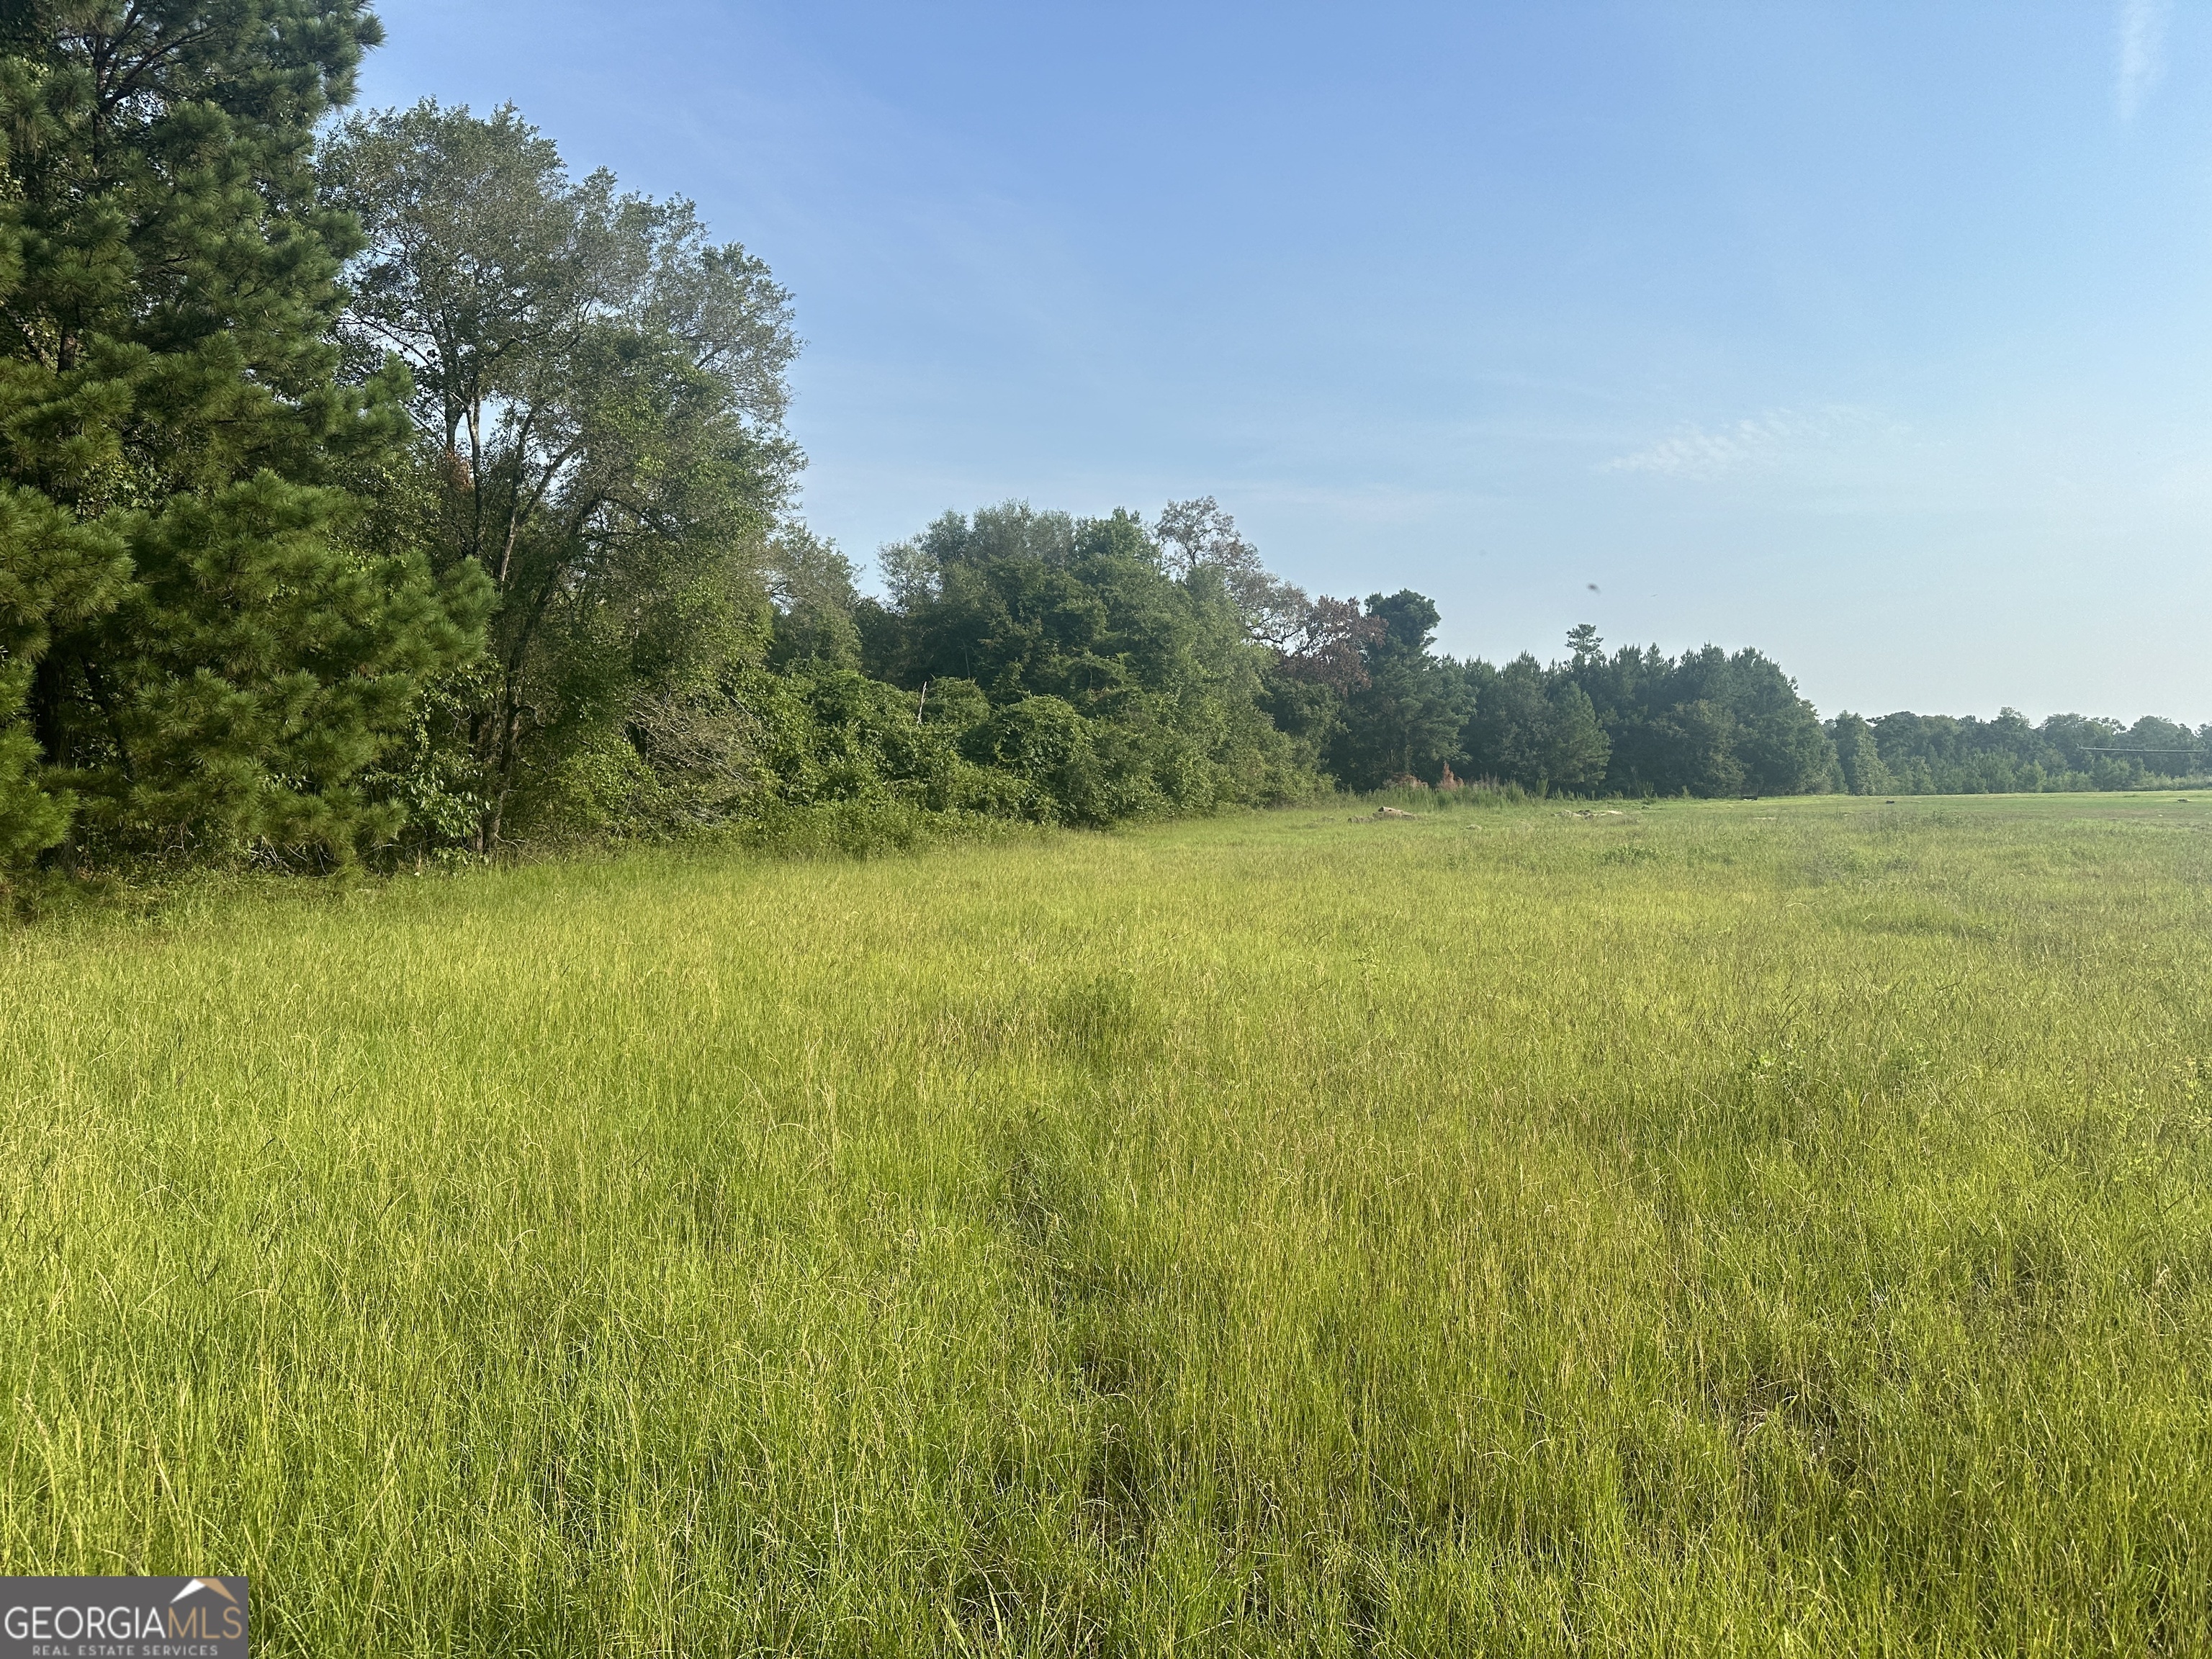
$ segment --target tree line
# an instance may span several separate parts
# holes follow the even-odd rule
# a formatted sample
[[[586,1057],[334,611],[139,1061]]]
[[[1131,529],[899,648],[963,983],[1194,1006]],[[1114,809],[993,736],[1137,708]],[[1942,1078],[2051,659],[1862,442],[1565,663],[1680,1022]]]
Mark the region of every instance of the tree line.
[[[1578,628],[1557,661],[1460,662],[1435,651],[1436,606],[1412,591],[1337,600],[1283,582],[1212,499],[1086,519],[1012,503],[945,516],[881,553],[879,593],[794,511],[802,458],[784,426],[795,339],[790,295],[742,245],[714,240],[689,203],[629,193],[605,170],[579,176],[520,114],[437,106],[348,114],[359,59],[382,35],[362,0],[31,0],[0,21],[0,865],[249,857],[294,866],[747,823],[824,809],[990,815],[1084,824],[1408,784],[1483,781],[1572,795],[2116,787],[2208,769],[2208,733],[2160,721],[1820,718],[1759,652],[1613,650]]]

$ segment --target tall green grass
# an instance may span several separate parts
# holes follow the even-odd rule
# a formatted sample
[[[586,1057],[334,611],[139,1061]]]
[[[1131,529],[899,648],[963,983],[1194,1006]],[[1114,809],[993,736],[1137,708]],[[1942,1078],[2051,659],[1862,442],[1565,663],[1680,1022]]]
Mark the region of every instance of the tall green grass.
[[[1666,805],[1582,818],[1557,804],[1354,823],[1343,807],[825,865],[668,853],[323,890],[246,891],[149,921],[53,922],[0,937],[0,1571],[251,1574],[260,1650],[272,1654],[2190,1653],[2212,1646],[2212,803],[2104,799]]]

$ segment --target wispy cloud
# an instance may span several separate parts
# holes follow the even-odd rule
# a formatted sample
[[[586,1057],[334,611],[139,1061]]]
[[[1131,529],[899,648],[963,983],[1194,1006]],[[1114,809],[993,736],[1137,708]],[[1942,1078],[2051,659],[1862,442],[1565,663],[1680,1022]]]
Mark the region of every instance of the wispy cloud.
[[[1824,447],[1869,423],[1864,412],[1841,407],[1807,411],[1778,408],[1732,423],[1714,427],[1687,425],[1650,446],[1606,461],[1602,470],[1693,480],[1707,480],[1740,472],[1771,467],[1808,448]]]
[[[2122,0],[2119,15],[2116,92],[2117,106],[2121,121],[2131,121],[2166,71],[2165,34],[2172,0]]]

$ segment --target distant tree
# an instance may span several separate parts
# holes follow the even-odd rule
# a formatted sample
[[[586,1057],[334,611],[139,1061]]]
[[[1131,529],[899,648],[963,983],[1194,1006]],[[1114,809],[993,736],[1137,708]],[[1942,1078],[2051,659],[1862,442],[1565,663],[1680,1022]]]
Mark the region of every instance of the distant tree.
[[[1382,647],[1389,635],[1383,617],[1364,611],[1357,599],[1339,599],[1325,595],[1308,602],[1294,631],[1285,639],[1278,660],[1282,672],[1293,678],[1322,686],[1342,696],[1361,690],[1372,683],[1368,664],[1370,653]]]
[[[987,729],[972,728],[963,742],[970,760],[1019,776],[1030,815],[1089,823],[1149,811],[1281,798],[1311,787],[1294,746],[1270,720],[1263,694],[1274,649],[1257,642],[1231,583],[1240,553],[1223,551],[1226,515],[1185,513],[1173,548],[1164,548],[1142,519],[1125,510],[1088,520],[1012,502],[967,514],[946,513],[917,536],[883,550],[887,601],[857,611],[868,668],[914,691],[952,680],[979,687],[992,708]],[[1084,723],[1079,744],[1066,732],[1063,709]]]
[[[1465,675],[1458,665],[1438,659],[1430,649],[1439,614],[1432,600],[1411,590],[1369,597],[1365,617],[1380,628],[1362,644],[1362,662],[1368,681],[1345,696],[1341,726],[1328,749],[1330,769],[1346,786],[1358,790],[1382,787],[1395,778],[1409,775],[1433,784],[1460,750],[1460,732],[1473,704]]]
[[[1498,671],[1481,662],[1470,666],[1474,708],[1462,731],[1461,767],[1470,776],[1513,782],[1532,790],[1580,793],[1602,785],[1611,748],[1588,693],[1565,672],[1545,670],[1527,653]]]
[[[1901,789],[1913,793],[1971,793],[2034,790],[2123,789],[2138,787],[2158,773],[2153,762],[2175,766],[2172,776],[2192,771],[2200,754],[2187,728],[2148,716],[2136,726],[2146,740],[2138,742],[2118,720],[2060,713],[2034,726],[2016,710],[2006,708],[1992,720],[1895,712],[1871,720],[1882,757]]]
[[[2090,787],[2094,766],[2122,737],[2123,728],[2118,721],[2067,713],[2048,716],[2036,730],[2039,759],[2062,781],[2052,787]],[[1893,729],[1900,740],[1909,738],[1905,723],[1915,716],[1891,717],[1890,724],[1881,726],[1887,742]],[[1946,723],[1964,739],[1971,741],[1978,723],[1969,720]]]
[[[1188,501],[1169,502],[1156,520],[1152,532],[1160,549],[1163,566],[1175,577],[1184,577],[1201,565],[1210,564],[1225,571],[1235,572],[1256,584],[1273,580],[1261,562],[1257,549],[1237,531],[1233,517],[1222,509],[1214,497],[1210,495]]]
[[[1339,599],[1326,595],[1310,599],[1291,589],[1300,602],[1294,621],[1266,641],[1268,655],[1261,673],[1260,703],[1274,726],[1292,741],[1303,767],[1316,768],[1343,731],[1345,698],[1370,684],[1364,651],[1382,633],[1380,622],[1365,615],[1356,599]]]
[[[2126,731],[2124,744],[2134,751],[2147,773],[2164,776],[2185,776],[2203,769],[2206,763],[2204,746],[2189,728],[2170,720],[2144,715]]]
[[[1161,549],[1164,564],[1171,574],[1186,581],[1202,570],[1214,573],[1236,608],[1249,640],[1285,654],[1295,649],[1308,629],[1314,606],[1303,590],[1275,576],[1263,565],[1258,550],[1237,529],[1234,520],[1211,495],[1189,501],[1170,502],[1160,514],[1152,532]]]
[[[1670,660],[1656,648],[1625,647],[1609,658],[1601,655],[1595,629],[1569,638],[1574,655],[1562,670],[1585,690],[1611,745],[1605,787],[1621,793],[1791,793],[1831,787],[1836,775],[1834,750],[1816,713],[1777,665],[1753,649],[1729,653],[1713,645]]]
[[[834,544],[812,536],[802,525],[786,526],[769,543],[767,562],[771,596],[776,607],[769,660],[776,667],[811,663],[840,669],[857,666],[861,653],[861,636],[854,618],[860,604],[854,565]]]
[[[1624,793],[1729,796],[1744,793],[1747,772],[1738,752],[1741,732],[1731,710],[1725,704],[1706,697],[1669,703],[1624,726],[1613,750],[1613,781],[1625,786]]]
[[[1727,656],[1725,667],[1707,687],[1707,695],[1727,706],[1739,732],[1735,752],[1743,766],[1746,782],[1755,793],[1782,794],[1817,792],[1832,787],[1838,758],[1816,712],[1778,665],[1754,649],[1743,649]],[[1698,654],[1701,664],[1719,656],[1716,647]]]
[[[1846,792],[1857,795],[1887,794],[1897,788],[1895,781],[1881,757],[1873,728],[1861,716],[1845,710],[1829,723],[1828,731],[1837,754]]]
[[[995,704],[1010,704],[1031,694],[1089,699],[1110,695],[1139,676],[1134,653],[1176,647],[1176,643],[1145,636],[1142,621],[1170,603],[1173,581],[1146,551],[1107,533],[1091,538],[1089,568],[1078,568],[1077,523],[1072,517],[1012,502],[966,515],[947,512],[913,540],[883,550],[887,581],[905,623],[903,658],[882,668],[908,684],[940,678],[964,678],[979,684]]]

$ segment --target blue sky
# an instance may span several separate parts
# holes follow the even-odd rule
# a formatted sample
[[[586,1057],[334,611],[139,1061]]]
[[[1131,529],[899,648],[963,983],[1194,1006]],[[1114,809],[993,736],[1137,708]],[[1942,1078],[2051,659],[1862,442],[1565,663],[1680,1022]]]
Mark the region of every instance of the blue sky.
[[[943,511],[1013,497],[1086,513],[1216,495],[1279,570],[1317,592],[1425,591],[1443,609],[1442,644],[1460,653],[1549,655],[1583,619],[1615,643],[1759,645],[1824,709],[2212,714],[2212,12],[2148,0],[2043,5],[1501,5],[676,3],[383,0],[389,40],[364,72],[365,102],[514,100],[580,170],[605,164],[633,189],[695,198],[716,231],[760,252],[793,292],[806,348],[793,377],[809,520],[860,559]]]

